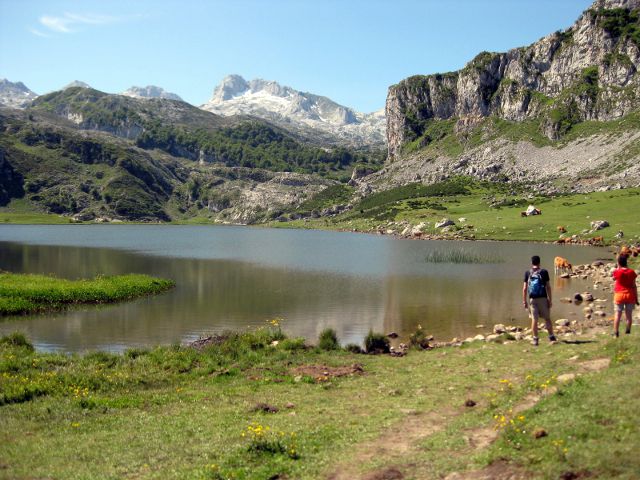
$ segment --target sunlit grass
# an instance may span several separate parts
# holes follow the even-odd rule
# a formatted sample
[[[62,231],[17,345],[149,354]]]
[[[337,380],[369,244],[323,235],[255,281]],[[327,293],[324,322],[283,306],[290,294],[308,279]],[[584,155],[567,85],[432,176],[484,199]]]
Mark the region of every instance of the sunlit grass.
[[[114,276],[99,276],[93,279],[73,280],[62,279],[51,276],[27,274],[4,273],[0,273],[0,315],[12,315],[41,312],[61,309],[74,304],[97,304],[128,300],[142,296],[160,293],[174,286],[173,281],[151,277],[146,275],[133,274]]]

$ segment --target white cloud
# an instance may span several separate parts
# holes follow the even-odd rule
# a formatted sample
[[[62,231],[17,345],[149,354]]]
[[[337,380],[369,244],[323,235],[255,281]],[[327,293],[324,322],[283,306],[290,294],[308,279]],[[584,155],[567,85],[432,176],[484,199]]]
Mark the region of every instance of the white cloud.
[[[101,25],[113,23],[120,20],[118,17],[95,14],[85,14],[65,13],[63,16],[56,16],[44,15],[39,18],[40,24],[55,33],[74,33],[78,27],[85,25]],[[37,35],[43,33],[32,28],[31,32]]]
[[[28,31],[37,36],[48,38],[51,36],[38,30],[34,28],[29,28]]]

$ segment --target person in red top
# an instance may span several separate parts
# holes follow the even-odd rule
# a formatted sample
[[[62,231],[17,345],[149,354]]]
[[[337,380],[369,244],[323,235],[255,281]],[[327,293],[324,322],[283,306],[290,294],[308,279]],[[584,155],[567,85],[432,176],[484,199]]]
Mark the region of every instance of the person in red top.
[[[631,334],[632,316],[632,312],[635,306],[639,304],[636,281],[637,273],[632,269],[627,268],[627,255],[619,255],[617,260],[618,268],[614,270],[612,276],[615,281],[614,290],[615,315],[614,318],[614,336],[619,337],[619,326],[623,310],[627,320],[626,334]]]

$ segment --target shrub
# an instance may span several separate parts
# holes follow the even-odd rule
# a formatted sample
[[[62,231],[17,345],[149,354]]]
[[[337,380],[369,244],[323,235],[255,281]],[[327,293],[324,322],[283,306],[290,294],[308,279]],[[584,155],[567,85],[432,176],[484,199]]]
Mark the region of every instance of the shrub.
[[[303,350],[307,348],[304,338],[286,338],[280,342],[280,347],[284,350],[290,351]]]
[[[362,348],[358,345],[353,343],[349,344],[348,344],[344,347],[346,351],[348,351],[352,353],[359,354],[363,353],[363,352]]]
[[[0,345],[8,345],[14,347],[21,347],[26,349],[29,351],[33,351],[34,349],[33,345],[29,342],[24,334],[19,332],[14,332],[14,333],[4,336],[0,338]]]
[[[390,343],[388,338],[384,334],[376,333],[370,330],[368,334],[365,338],[365,349],[366,353],[371,353],[375,354],[384,353],[390,353]]]
[[[416,331],[410,335],[409,342],[410,346],[421,349],[425,349],[429,348],[429,340],[426,334],[420,325],[419,325]]]
[[[336,350],[340,348],[339,341],[338,343],[337,335],[335,330],[330,328],[326,328],[320,333],[319,338],[318,347],[322,350]]]

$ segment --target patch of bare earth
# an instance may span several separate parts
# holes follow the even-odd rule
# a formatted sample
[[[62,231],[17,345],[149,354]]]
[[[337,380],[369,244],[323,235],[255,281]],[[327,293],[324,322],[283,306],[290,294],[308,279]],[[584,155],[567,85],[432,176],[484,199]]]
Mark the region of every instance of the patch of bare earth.
[[[505,461],[501,461],[479,470],[464,472],[455,472],[447,476],[444,480],[514,480],[531,478],[531,473],[524,470]],[[466,438],[471,447],[479,450],[489,447],[498,437],[499,433],[495,428],[483,427],[468,431]],[[557,391],[557,387],[550,387],[540,393],[532,393],[528,395],[518,404],[513,409],[513,414],[518,414],[532,408],[545,396],[552,394]],[[578,364],[580,370],[587,372],[597,372],[609,367],[610,358],[599,358],[593,360],[585,361]],[[570,477],[575,472],[568,472],[568,478],[585,478],[585,472],[578,472],[576,477]],[[566,380],[558,383],[565,383],[574,379],[576,374],[565,374]]]
[[[445,477],[445,480],[523,480],[531,478],[531,473],[518,466],[505,461],[498,461],[482,469],[473,471],[463,472],[456,472]]]
[[[359,364],[355,364],[348,366],[342,366],[332,367],[324,365],[305,365],[294,368],[291,372],[294,376],[299,376],[312,377],[318,382],[326,381],[332,378],[347,376],[359,375],[364,373],[363,367]]]
[[[379,437],[356,447],[354,452],[348,454],[349,461],[335,467],[334,472],[328,476],[329,480],[398,480],[404,478],[401,466],[389,467],[362,475],[358,467],[369,463],[380,458],[388,459],[388,464],[393,465],[419,446],[419,441],[444,429],[449,421],[459,413],[452,410],[446,411],[423,413],[408,411],[406,417],[399,423]]]

